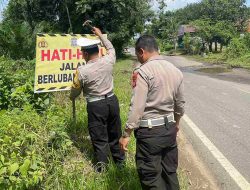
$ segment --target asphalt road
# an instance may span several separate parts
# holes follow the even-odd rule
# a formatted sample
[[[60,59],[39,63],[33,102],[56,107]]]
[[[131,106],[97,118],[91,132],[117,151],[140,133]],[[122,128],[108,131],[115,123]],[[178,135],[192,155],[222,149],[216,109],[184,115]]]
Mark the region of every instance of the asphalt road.
[[[165,57],[172,63],[182,70],[184,77],[186,104],[186,114],[199,128],[229,161],[242,175],[250,183],[250,72],[239,69],[234,69],[230,72],[224,73],[207,73],[196,71],[200,68],[206,68],[212,66],[189,60],[185,58],[177,56]],[[215,174],[220,184],[220,189],[233,190],[237,189],[233,180],[229,177],[227,173],[212,157],[208,150],[204,148],[194,135],[190,133],[189,127],[185,127],[185,131],[197,150],[204,159]]]

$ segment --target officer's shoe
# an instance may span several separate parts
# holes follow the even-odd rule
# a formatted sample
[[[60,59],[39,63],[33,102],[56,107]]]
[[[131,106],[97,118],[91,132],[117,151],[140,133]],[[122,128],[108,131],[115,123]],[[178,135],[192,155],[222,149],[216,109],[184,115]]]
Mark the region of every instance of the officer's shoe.
[[[107,171],[107,164],[103,162],[98,162],[94,167],[95,172],[102,173]]]

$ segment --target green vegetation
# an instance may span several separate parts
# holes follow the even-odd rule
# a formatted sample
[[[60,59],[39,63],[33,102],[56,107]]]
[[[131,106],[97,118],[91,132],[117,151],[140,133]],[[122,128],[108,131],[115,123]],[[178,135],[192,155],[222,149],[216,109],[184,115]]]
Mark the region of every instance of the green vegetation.
[[[77,119],[76,123],[72,121],[72,104],[68,97],[70,93],[64,92],[34,94],[33,91],[35,62],[34,58],[36,33],[90,33],[89,29],[82,27],[83,20],[89,19],[93,21],[93,25],[100,27],[111,39],[120,57],[123,47],[130,43],[132,38],[135,34],[143,31],[145,22],[150,19],[153,13],[150,9],[151,0],[129,0],[125,3],[121,0],[106,1],[102,0],[91,1],[83,0],[46,1],[42,0],[9,0],[0,25],[0,157],[0,189],[6,190],[39,189],[73,190],[78,189],[96,189],[100,190],[119,189],[141,189],[135,166],[134,156],[135,152],[135,138],[131,139],[125,168],[118,168],[111,162],[108,171],[101,174],[95,172],[95,167],[92,163],[93,159],[93,152],[91,143],[88,136],[86,105],[84,98],[80,97],[77,103]],[[122,124],[125,124],[129,107],[131,95],[130,81],[134,60],[129,58],[119,60],[115,67],[114,77],[115,81],[115,90],[120,102]],[[180,170],[180,181],[183,190],[187,189],[188,184],[185,176]]]
[[[40,112],[44,111],[49,104],[50,103],[49,94],[42,94],[40,95],[34,94],[33,88],[34,82],[34,73],[35,61],[19,60],[16,61],[1,57],[0,58],[0,109],[5,109],[22,108],[24,104],[30,105],[34,108]]]
[[[72,121],[71,116],[72,108],[67,92],[61,92],[53,93],[50,98],[50,104],[44,107],[45,103],[41,104],[38,108],[34,102],[39,102],[40,99],[46,102],[48,94],[44,94],[32,96],[33,86],[28,87],[31,89],[18,94],[20,87],[22,90],[33,77],[33,71],[32,69],[27,72],[27,67],[34,68],[34,61],[27,62],[8,60],[5,58],[1,58],[0,65],[4,69],[5,77],[9,76],[9,83],[3,82],[11,87],[3,88],[7,100],[15,94],[15,98],[19,100],[25,100],[18,103],[18,106],[12,106],[11,101],[6,101],[1,100],[8,109],[1,108],[0,115],[1,122],[0,127],[0,189],[75,189],[98,189],[102,190],[117,189],[141,189],[135,166],[134,156],[135,152],[135,139],[132,138],[127,156],[127,162],[125,168],[120,169],[111,163],[108,171],[101,174],[94,172],[95,167],[92,163],[93,157],[93,152],[90,140],[88,139],[86,106],[84,98],[81,97],[77,102],[77,121],[75,125]],[[121,59],[115,66],[114,79],[115,77],[115,92],[119,98],[121,111],[121,117],[123,125],[125,124],[129,107],[131,94],[130,79],[133,66],[134,60],[130,59]],[[181,172],[180,179],[183,189],[187,189],[187,181],[185,175]],[[16,69],[14,73],[7,65]],[[11,83],[11,78],[16,79]],[[4,77],[3,80],[8,80]],[[24,78],[29,80],[22,80]]]
[[[203,56],[195,55],[189,56],[190,58],[194,58],[197,60],[215,64],[227,64],[232,67],[240,67],[248,69],[250,69],[250,47],[249,42],[250,38],[250,34],[246,34],[244,37],[240,38],[233,38],[228,46],[225,50],[220,53],[210,53],[206,56],[201,57]]]
[[[174,50],[170,53],[176,52],[177,40],[179,48],[185,51],[186,54],[193,55],[206,55],[206,58],[200,58],[210,61],[227,63],[232,66],[249,68],[250,63],[249,58],[249,33],[247,33],[247,25],[250,18],[250,8],[246,6],[246,0],[219,0],[215,1],[209,0],[203,0],[199,2],[187,5],[186,7],[175,11],[165,11],[164,6],[161,8],[159,15],[152,20],[152,24],[148,26],[148,33],[151,33],[158,37],[161,44],[161,51],[167,51],[171,48]],[[184,35],[180,32],[178,32],[181,26],[185,26]],[[168,45],[172,43],[172,47]]]
[[[123,49],[135,34],[143,31],[145,22],[154,14],[150,9],[150,4],[151,0],[127,0],[126,3],[121,0],[115,0],[109,1],[105,0],[65,0],[61,1],[53,0],[49,1],[39,0],[10,0],[4,13],[3,20],[0,24],[0,54],[16,59],[24,58],[27,59],[33,59],[35,52],[35,38],[37,33],[70,33],[72,32],[76,34],[91,33],[90,29],[82,26],[83,22],[88,19],[93,20],[93,25],[101,28],[104,32],[108,34],[116,49],[118,55],[121,55]]]

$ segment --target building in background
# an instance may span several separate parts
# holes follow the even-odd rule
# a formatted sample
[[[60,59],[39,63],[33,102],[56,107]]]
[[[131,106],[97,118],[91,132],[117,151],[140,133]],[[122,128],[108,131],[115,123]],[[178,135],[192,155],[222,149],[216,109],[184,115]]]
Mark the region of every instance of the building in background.
[[[250,33],[250,18],[247,22],[247,32]]]
[[[188,34],[189,35],[191,36],[189,37],[194,37],[196,32],[197,32],[197,30],[194,26],[190,25],[181,25],[178,30],[178,47],[180,48],[184,48],[183,40],[184,36]]]
[[[178,32],[178,36],[179,38],[183,38],[185,35],[186,34],[190,34],[190,36],[194,36],[194,35],[196,32],[197,31],[195,27],[190,25],[181,25],[179,28]]]

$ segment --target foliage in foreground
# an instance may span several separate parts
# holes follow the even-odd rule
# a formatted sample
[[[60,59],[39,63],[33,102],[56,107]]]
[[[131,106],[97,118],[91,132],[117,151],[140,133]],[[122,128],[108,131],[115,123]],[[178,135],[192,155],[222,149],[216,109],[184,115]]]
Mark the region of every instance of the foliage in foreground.
[[[1,159],[0,164],[0,189],[78,189],[99,189],[108,190],[111,186],[114,189],[120,189],[121,186],[127,189],[140,189],[139,183],[134,165],[134,160],[129,158],[125,168],[120,170],[116,168],[114,164],[110,164],[110,168],[107,172],[100,174],[94,172],[95,167],[92,163],[93,155],[90,142],[87,138],[86,127],[82,127],[84,122],[79,122],[75,125],[70,122],[70,113],[57,107],[52,106],[43,117],[37,114],[34,110],[29,107],[25,107],[24,111],[18,110],[7,111],[0,116],[1,121],[0,144]],[[130,177],[124,180],[124,176]]]
[[[39,111],[44,111],[48,107],[49,103],[49,94],[34,94],[33,88],[34,82],[34,73],[35,61],[19,60],[15,61],[7,59],[3,57],[0,57],[0,109],[17,108],[22,108],[25,104],[30,105]]]
[[[39,115],[30,107],[25,107],[23,111],[16,109],[11,111],[7,111],[0,116],[1,121],[0,144],[1,157],[0,168],[0,185],[1,189],[21,189],[38,187],[44,179],[47,174],[54,168],[56,162],[63,161],[64,157],[68,151],[69,146],[73,143],[69,139],[67,134],[63,130],[64,125],[57,115],[53,115],[52,112],[43,117]]]
[[[85,103],[82,97],[77,105],[77,121],[75,125],[71,120],[71,103],[68,98],[68,93],[54,93],[54,97],[48,109],[42,113],[38,113],[32,104],[25,103],[21,109],[17,109],[1,110],[0,115],[0,189],[101,189],[106,190],[111,189],[141,189],[135,168],[133,157],[129,156],[125,168],[119,169],[111,163],[108,171],[101,174],[94,172],[95,167],[92,163],[93,159],[93,153],[91,144],[87,136],[87,119]],[[132,66],[132,61],[125,60],[117,64],[117,70],[115,75],[117,88],[116,87],[117,94],[120,99],[122,121],[125,122],[130,98],[129,80]],[[134,152],[134,141],[130,146],[130,154]],[[24,85],[25,81],[19,82]],[[20,72],[25,70],[19,69]]]
[[[0,190],[15,189],[19,190],[26,189],[80,190],[89,190],[96,189],[100,190],[121,189],[126,189],[140,190],[141,188],[135,166],[134,156],[135,150],[135,140],[133,137],[129,146],[125,168],[117,168],[114,164],[110,163],[108,170],[101,174],[95,172],[95,166],[93,163],[93,152],[91,143],[88,137],[87,126],[86,104],[83,98],[77,99],[77,119],[76,123],[72,122],[71,117],[71,103],[68,98],[68,93],[63,92],[53,93],[52,102],[45,112],[38,113],[32,105],[23,105],[21,109],[0,110]],[[114,75],[115,81],[115,92],[119,99],[121,111],[121,116],[123,127],[125,123],[129,106],[131,91],[130,82],[133,60],[124,59],[119,61],[115,66],[115,71]],[[182,190],[187,189],[187,181],[184,174],[181,173],[180,179]]]

